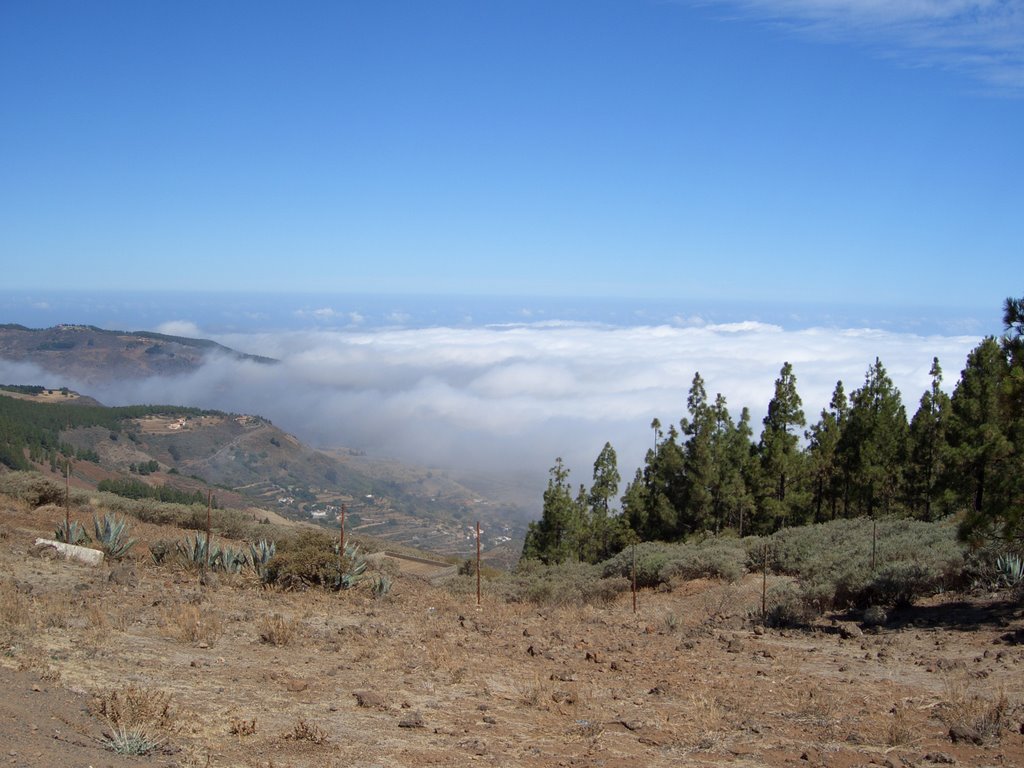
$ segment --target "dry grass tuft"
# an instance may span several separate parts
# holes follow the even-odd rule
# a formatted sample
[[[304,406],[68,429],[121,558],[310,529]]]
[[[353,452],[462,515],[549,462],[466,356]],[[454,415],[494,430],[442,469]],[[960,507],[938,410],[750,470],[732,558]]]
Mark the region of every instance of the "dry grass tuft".
[[[90,706],[90,712],[94,715],[102,718],[114,726],[136,727],[141,726],[167,732],[175,731],[176,715],[171,705],[171,696],[163,691],[126,686],[126,688],[105,692],[95,697]]]
[[[323,730],[314,724],[307,723],[304,719],[299,719],[291,731],[282,736],[283,740],[300,741],[304,741],[319,745],[325,744],[329,739],[328,734]]]
[[[908,746],[916,740],[917,729],[911,716],[912,709],[908,702],[905,701],[894,705],[891,711],[892,719],[889,723],[886,736],[886,744],[891,747]]]
[[[32,623],[31,606],[30,599],[19,591],[13,584],[5,582],[0,584],[0,629],[6,629],[10,631],[30,628]]]
[[[49,629],[66,629],[70,627],[72,618],[75,611],[69,598],[63,595],[51,595],[47,594],[37,601],[36,608],[41,614],[41,625]]]
[[[161,622],[167,634],[187,643],[199,645],[213,646],[222,633],[223,628],[221,617],[211,609],[189,604],[179,605],[166,608],[161,617]]]
[[[295,622],[288,620],[276,613],[269,616],[265,615],[260,619],[258,632],[260,641],[264,643],[276,646],[288,646],[297,635]]]
[[[129,686],[121,690],[113,690],[97,695],[90,706],[90,713],[105,720],[109,728],[102,743],[109,749],[119,754],[134,755],[146,755],[161,749],[166,745],[168,734],[176,732],[176,716],[171,707],[170,695],[161,691],[139,688]]]
[[[257,718],[253,717],[250,721],[238,718],[232,718],[229,727],[229,733],[240,737],[254,735],[257,731]]]
[[[945,678],[943,697],[936,708],[936,716],[946,727],[966,729],[976,732],[984,741],[997,739],[1008,723],[1008,716],[1012,708],[1009,700],[1002,690],[997,691],[994,697],[984,696],[974,691],[969,681],[962,676],[950,675]]]

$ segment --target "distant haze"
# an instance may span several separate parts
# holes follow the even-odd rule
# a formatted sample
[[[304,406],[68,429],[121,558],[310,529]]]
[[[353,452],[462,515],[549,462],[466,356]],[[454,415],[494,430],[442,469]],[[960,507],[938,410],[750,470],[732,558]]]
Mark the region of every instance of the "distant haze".
[[[948,390],[955,384],[968,352],[983,334],[920,333],[879,317],[876,328],[771,323],[760,320],[708,322],[693,312],[656,323],[584,321],[584,309],[570,322],[547,315],[543,320],[478,325],[465,318],[459,323],[419,326],[354,322],[345,306],[291,312],[303,328],[213,333],[205,327],[209,319],[192,320],[187,305],[179,304],[180,316],[146,328],[172,334],[211,338],[236,350],[278,358],[276,367],[217,356],[196,373],[171,379],[125,380],[88,392],[107,404],[154,402],[182,404],[262,415],[308,442],[324,447],[345,446],[426,465],[525,474],[536,486],[538,503],[547,468],[561,455],[573,469],[573,482],[589,482],[591,464],[606,440],[616,448],[624,481],[631,477],[653,439],[649,424],[657,416],[666,427],[686,414],[686,395],[695,371],[702,373],[710,397],[721,391],[735,420],[744,406],[750,407],[755,439],[782,363],[792,362],[808,423],[816,420],[840,378],[848,394],[861,385],[868,366],[879,356],[902,394],[909,418],[930,381],[928,372],[935,355],[942,363]],[[0,363],[0,379],[7,383],[77,384],[29,369]],[[418,312],[407,299],[409,321]]]

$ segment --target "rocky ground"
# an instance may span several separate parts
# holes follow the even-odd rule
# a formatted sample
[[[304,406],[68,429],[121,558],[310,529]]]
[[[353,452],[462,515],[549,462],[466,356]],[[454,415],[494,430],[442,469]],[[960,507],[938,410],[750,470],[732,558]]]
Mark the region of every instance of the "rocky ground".
[[[13,503],[0,503],[0,703],[0,764],[15,766],[244,766],[254,768],[435,765],[566,766],[1024,766],[1024,606],[1007,595],[947,596],[895,615],[881,628],[863,629],[853,616],[826,617],[813,627],[797,630],[762,629],[748,619],[760,599],[760,582],[686,582],[667,592],[641,592],[635,615],[628,593],[609,605],[554,607],[501,603],[484,593],[484,602],[410,577],[399,577],[389,597],[375,601],[365,587],[341,594],[269,592],[245,575],[202,585],[195,573],[146,563],[141,545],[137,562],[94,568],[48,557],[33,546],[36,536],[49,536],[55,523]],[[110,746],[137,738],[152,746],[143,756],[120,756]],[[139,524],[132,531],[145,541],[179,533]]]

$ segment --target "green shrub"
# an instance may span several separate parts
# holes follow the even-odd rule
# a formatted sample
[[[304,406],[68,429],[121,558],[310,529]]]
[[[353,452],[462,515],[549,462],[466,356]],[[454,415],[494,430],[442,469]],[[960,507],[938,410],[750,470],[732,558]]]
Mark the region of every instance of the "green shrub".
[[[766,610],[764,620],[766,625],[774,627],[793,627],[805,625],[814,619],[817,613],[813,606],[807,602],[805,595],[793,583],[785,583],[773,587],[767,592],[765,606]]]
[[[45,477],[37,472],[29,472],[19,471],[0,474],[0,493],[18,498],[33,507],[38,507],[48,504],[62,504],[65,500],[65,483],[58,483]]]
[[[746,552],[743,542],[735,538],[708,536],[683,543],[646,542],[636,545],[636,574],[637,584],[639,588],[652,587],[677,579],[717,578],[735,582],[745,574]],[[631,580],[633,567],[633,547],[628,547],[614,557],[601,564],[603,576],[619,576]]]
[[[546,565],[535,559],[521,560],[514,573],[506,580],[488,583],[492,590],[497,591],[508,601],[556,605],[599,603],[609,602],[621,593],[630,589],[630,581],[617,577],[602,578],[601,566],[582,563],[567,563]]]
[[[329,535],[315,531],[305,531],[293,539],[285,539],[280,542],[274,555],[265,565],[265,582],[292,589],[313,586],[336,590],[353,588],[361,579],[368,566],[357,545],[346,544],[344,557],[339,558],[338,545]]]
[[[775,573],[796,577],[804,604],[819,610],[876,605],[905,606],[922,597],[961,584],[965,564],[964,549],[957,539],[955,526],[951,522],[929,523],[905,519],[877,520],[877,535],[874,542],[875,566],[872,570],[873,524],[870,519],[856,519],[785,529],[769,537],[751,537],[744,540],[748,566],[753,570],[760,570],[767,546],[769,568]]]

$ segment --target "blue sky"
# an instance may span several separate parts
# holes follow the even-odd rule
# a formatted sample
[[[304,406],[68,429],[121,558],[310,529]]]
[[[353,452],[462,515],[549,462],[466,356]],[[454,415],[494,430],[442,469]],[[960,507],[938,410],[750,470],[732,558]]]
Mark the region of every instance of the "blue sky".
[[[725,302],[814,300],[982,308],[997,316],[1003,297],[1021,294],[1024,206],[1024,5],[1020,2],[793,0],[702,2],[638,0],[268,2],[62,2],[10,0],[0,4],[0,259],[5,289],[144,289],[680,297]]]

